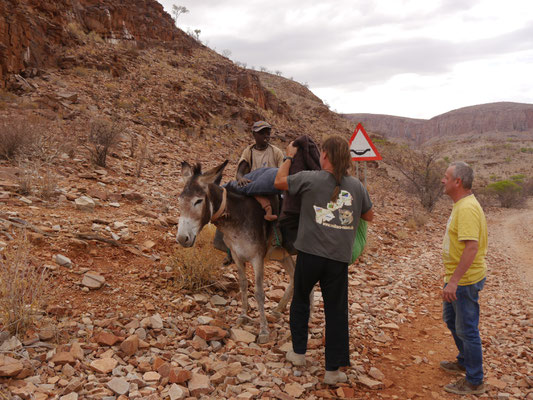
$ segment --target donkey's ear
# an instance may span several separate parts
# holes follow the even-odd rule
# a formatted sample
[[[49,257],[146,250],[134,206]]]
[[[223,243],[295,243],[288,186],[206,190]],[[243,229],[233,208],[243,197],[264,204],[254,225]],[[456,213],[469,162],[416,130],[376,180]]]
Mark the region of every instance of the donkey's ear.
[[[200,179],[202,183],[208,184],[210,183],[214,183],[219,184],[222,178],[222,173],[229,161],[225,160],[223,163],[218,166],[211,169],[202,175]]]
[[[188,181],[194,174],[193,169],[191,165],[184,161],[184,162],[181,163],[181,171],[182,179],[184,183]]]

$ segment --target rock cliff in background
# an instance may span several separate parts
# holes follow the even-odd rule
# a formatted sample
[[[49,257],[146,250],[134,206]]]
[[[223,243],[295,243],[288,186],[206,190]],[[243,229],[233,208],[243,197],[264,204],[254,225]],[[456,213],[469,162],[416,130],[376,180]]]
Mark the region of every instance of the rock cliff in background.
[[[386,115],[368,114],[346,114],[345,117],[362,123],[368,131],[380,134],[386,137],[398,139],[420,144],[434,137],[452,136],[467,133],[504,132],[520,132],[533,131],[533,105],[507,102],[499,102],[462,108],[445,113],[427,120],[406,118]]]
[[[151,40],[166,41],[180,37],[184,40],[193,40],[176,28],[172,19],[156,0],[0,0],[0,87],[4,85],[9,74],[20,73],[33,69],[57,65],[59,49],[63,46],[73,45],[83,40],[83,36],[91,32],[108,41],[147,41]]]

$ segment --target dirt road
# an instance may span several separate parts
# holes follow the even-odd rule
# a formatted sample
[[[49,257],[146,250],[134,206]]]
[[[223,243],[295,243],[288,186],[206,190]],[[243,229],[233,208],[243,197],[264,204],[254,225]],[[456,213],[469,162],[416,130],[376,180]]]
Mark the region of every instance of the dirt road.
[[[505,255],[517,267],[517,272],[527,284],[530,290],[533,290],[533,201],[530,201],[527,208],[521,209],[510,209],[501,211],[493,214],[489,214],[488,219],[490,236],[491,248],[496,248]]]
[[[516,390],[504,384],[497,389],[494,385],[502,385],[501,376],[516,374],[516,367],[510,366],[506,372],[494,367],[494,360],[501,356],[502,347],[517,345],[512,338],[495,346],[490,345],[495,333],[494,328],[499,326],[504,315],[511,315],[520,295],[514,292],[519,288],[533,293],[533,202],[530,202],[527,209],[487,210],[487,217],[489,229],[489,247],[487,259],[489,270],[489,274],[486,287],[481,296],[481,304],[483,316],[480,327],[484,344],[486,380],[490,389],[487,395],[492,399],[497,393]],[[400,327],[399,341],[385,352],[378,365],[393,384],[381,392],[381,397],[408,399],[422,398],[426,399],[458,399],[462,397],[444,392],[443,386],[455,379],[438,368],[440,360],[454,360],[456,351],[450,334],[441,319],[440,280],[426,281],[425,290],[425,300],[417,311],[417,316]],[[489,298],[497,298],[501,309],[497,311]],[[499,296],[512,288],[514,298]],[[528,313],[527,309],[517,307]],[[504,281],[506,286],[501,286]]]

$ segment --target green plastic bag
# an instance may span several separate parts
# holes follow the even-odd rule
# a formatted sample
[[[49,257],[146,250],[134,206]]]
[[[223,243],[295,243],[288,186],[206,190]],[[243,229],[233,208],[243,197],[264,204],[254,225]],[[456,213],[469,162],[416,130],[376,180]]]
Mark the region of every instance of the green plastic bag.
[[[366,244],[367,238],[367,230],[368,224],[366,220],[360,219],[358,226],[354,243],[352,251],[351,263],[354,263],[363,251]]]

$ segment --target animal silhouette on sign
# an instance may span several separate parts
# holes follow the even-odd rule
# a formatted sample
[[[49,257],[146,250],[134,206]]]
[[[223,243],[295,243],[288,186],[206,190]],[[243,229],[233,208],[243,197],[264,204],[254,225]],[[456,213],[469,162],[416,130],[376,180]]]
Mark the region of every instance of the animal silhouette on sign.
[[[368,149],[362,150],[357,151],[359,150],[350,149],[350,153],[354,153],[357,156],[361,156],[372,150],[370,148],[366,148]]]

